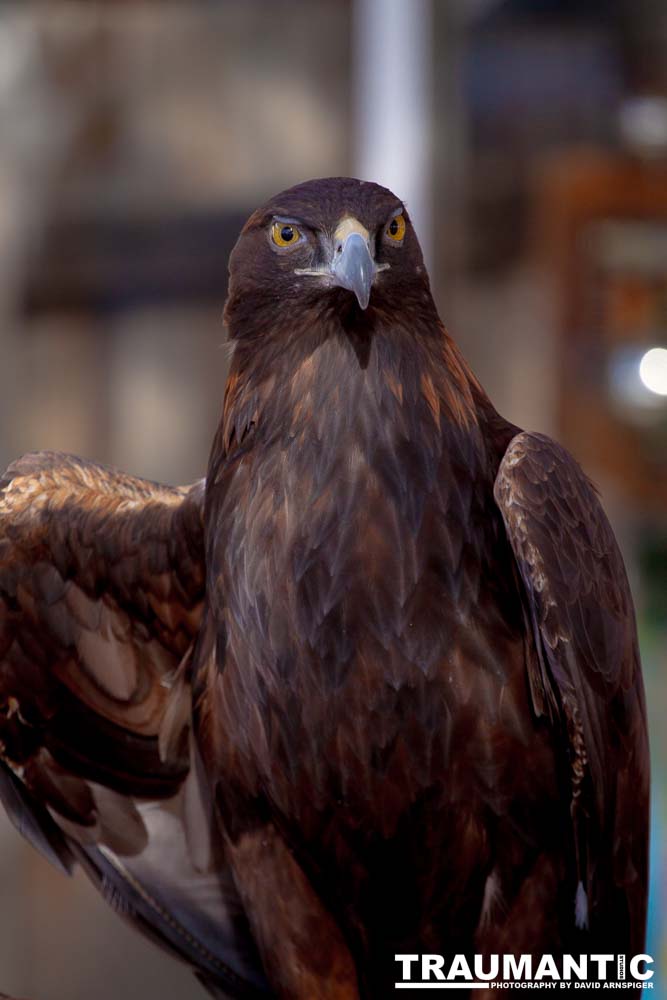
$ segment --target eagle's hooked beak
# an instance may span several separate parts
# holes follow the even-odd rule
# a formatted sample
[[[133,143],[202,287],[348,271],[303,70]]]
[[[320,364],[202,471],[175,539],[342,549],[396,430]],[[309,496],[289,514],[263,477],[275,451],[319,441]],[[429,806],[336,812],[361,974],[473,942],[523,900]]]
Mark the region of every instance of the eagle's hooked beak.
[[[314,268],[295,268],[294,273],[326,279],[327,283],[347,289],[354,293],[361,308],[365,310],[369,303],[372,285],[377,273],[391,268],[388,263],[377,264],[371,250],[371,240],[369,232],[357,219],[348,216],[341,221],[334,232],[333,242],[330,246],[330,257],[325,265]]]
[[[334,233],[334,253],[332,265],[332,275],[336,284],[354,293],[361,309],[365,310],[369,303],[372,284],[377,270],[376,264],[370,249],[370,239],[368,231],[359,221],[353,218],[344,218]]]

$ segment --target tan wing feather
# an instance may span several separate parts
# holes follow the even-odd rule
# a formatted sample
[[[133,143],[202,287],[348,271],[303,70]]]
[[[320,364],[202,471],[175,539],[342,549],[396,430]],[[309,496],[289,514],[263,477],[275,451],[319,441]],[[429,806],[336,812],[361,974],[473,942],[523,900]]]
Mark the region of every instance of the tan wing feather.
[[[0,737],[3,759],[46,804],[69,821],[93,825],[98,812],[82,779],[90,779],[122,793],[172,795],[188,769],[186,750],[167,761],[160,760],[157,737],[167,704],[169,679],[198,633],[204,590],[202,520],[203,484],[180,488],[165,487],[66,455],[41,453],[25,456],[9,468],[0,483]]]

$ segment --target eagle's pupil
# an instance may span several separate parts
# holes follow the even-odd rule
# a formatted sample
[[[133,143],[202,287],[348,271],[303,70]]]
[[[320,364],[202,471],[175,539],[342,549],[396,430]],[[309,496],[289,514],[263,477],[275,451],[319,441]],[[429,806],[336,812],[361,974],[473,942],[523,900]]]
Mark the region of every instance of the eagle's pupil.
[[[394,237],[397,233],[399,228],[397,219],[393,219],[390,224],[389,229],[390,234]]]
[[[287,243],[291,242],[294,236],[294,229],[290,226],[283,226],[280,233],[282,240]]]

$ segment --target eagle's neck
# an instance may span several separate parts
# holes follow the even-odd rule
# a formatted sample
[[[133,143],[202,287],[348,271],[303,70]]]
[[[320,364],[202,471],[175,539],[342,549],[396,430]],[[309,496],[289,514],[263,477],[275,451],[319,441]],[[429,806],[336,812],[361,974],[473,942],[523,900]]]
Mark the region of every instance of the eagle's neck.
[[[333,461],[347,453],[351,461],[362,459],[372,462],[377,453],[400,453],[408,465],[421,462],[434,471],[443,448],[459,454],[467,465],[486,467],[488,458],[483,424],[496,412],[454,344],[440,324],[429,319],[422,330],[377,322],[371,329],[345,329],[338,324],[294,331],[279,345],[240,340],[235,345],[217,448],[227,456],[246,439],[250,430],[259,447],[275,445],[298,461],[321,463],[327,456]]]

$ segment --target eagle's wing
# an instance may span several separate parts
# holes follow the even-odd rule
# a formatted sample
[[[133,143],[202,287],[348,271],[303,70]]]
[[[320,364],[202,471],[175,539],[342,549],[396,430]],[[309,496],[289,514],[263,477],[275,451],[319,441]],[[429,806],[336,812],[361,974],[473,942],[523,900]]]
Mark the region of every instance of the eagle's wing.
[[[216,851],[212,815],[192,741],[181,737],[189,722],[188,660],[200,626],[204,594],[203,482],[184,488],[163,487],[64,454],[39,453],[19,459],[0,480],[0,798],[14,823],[50,860],[69,871],[78,859],[113,906],[150,935],[191,963],[211,988],[230,989],[230,996],[251,996],[263,980],[237,895]]]
[[[588,926],[609,950],[638,951],[643,942],[646,906],[649,766],[644,696],[632,599],[621,555],[594,488],[569,453],[544,435],[520,433],[510,443],[499,468],[494,491],[525,588],[526,606],[535,637],[538,657],[529,668],[531,690],[536,713],[549,716],[561,728],[570,766],[571,810],[580,880],[573,916],[580,927]]]

